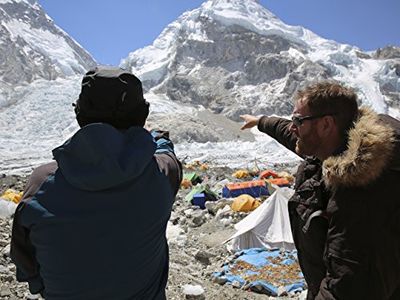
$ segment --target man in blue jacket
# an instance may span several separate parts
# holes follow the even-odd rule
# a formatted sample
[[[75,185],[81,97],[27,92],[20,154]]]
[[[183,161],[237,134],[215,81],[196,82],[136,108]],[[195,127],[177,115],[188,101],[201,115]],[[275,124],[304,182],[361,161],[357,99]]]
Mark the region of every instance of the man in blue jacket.
[[[181,165],[174,154],[173,145],[165,132],[149,132],[143,128],[149,112],[149,103],[144,99],[140,80],[130,73],[119,68],[107,67],[97,67],[84,75],[80,96],[75,105],[75,113],[81,129],[62,145],[53,150],[54,161],[34,170],[27,184],[22,202],[18,206],[14,219],[11,248],[11,256],[17,267],[17,280],[28,282],[31,293],[40,293],[47,299],[165,299],[165,288],[168,276],[168,247],[165,234],[167,223],[182,176]]]

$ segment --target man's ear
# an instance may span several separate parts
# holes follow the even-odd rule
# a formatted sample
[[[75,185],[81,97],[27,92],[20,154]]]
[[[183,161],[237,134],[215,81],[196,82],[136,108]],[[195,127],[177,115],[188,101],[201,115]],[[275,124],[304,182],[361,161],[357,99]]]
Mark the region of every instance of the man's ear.
[[[322,117],[319,124],[319,130],[320,136],[326,137],[331,136],[332,136],[333,133],[337,131],[337,127],[335,119],[331,115],[327,115],[327,116]]]

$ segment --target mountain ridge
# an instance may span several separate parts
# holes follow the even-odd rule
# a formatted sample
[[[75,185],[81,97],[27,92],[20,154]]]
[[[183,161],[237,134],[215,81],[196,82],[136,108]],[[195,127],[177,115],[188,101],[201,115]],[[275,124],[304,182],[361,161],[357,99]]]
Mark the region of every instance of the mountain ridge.
[[[40,78],[50,80],[60,77],[64,77],[84,73],[86,69],[96,65],[95,61],[88,52],[84,49],[65,32],[55,24],[53,20],[46,14],[37,1],[33,0],[28,1],[22,0],[18,1],[2,0],[0,3],[0,51],[0,77],[2,81],[11,84],[17,84],[23,82],[28,83]]]
[[[290,114],[293,106],[290,100],[297,89],[314,81],[330,79],[339,81],[358,89],[362,102],[380,112],[391,113],[400,116],[398,110],[400,101],[398,84],[399,80],[398,76],[394,76],[392,70],[397,68],[399,63],[382,59],[382,55],[372,56],[356,47],[324,39],[303,27],[286,25],[274,15],[256,1],[250,0],[212,0],[203,2],[201,7],[181,15],[178,19],[167,26],[152,45],[132,52],[121,62],[121,66],[129,69],[141,78],[146,89],[155,93],[165,93],[171,100],[194,105],[201,105],[217,113],[221,113],[234,120],[239,120],[239,115],[251,108],[254,114]],[[359,77],[362,72],[367,72],[374,81]]]
[[[207,159],[216,164],[246,164],[247,160],[267,160],[272,158],[282,160],[284,155],[289,161],[297,161],[294,154],[279,155],[279,145],[264,135],[240,131],[239,115],[244,113],[289,116],[294,105],[290,99],[298,89],[313,81],[333,79],[355,88],[360,96],[360,104],[371,106],[376,112],[388,113],[400,119],[400,48],[388,47],[372,52],[362,52],[359,48],[323,39],[304,28],[284,24],[279,18],[253,0],[215,0],[205,2],[199,8],[185,13],[166,27],[152,45],[132,52],[121,62],[121,66],[130,70],[142,80],[146,92],[145,97],[151,105],[148,122],[152,127],[170,131],[180,157],[190,159]],[[9,172],[28,172],[32,167],[51,159],[51,150],[71,136],[78,129],[71,104],[79,95],[81,74],[96,63],[88,53],[69,37],[75,46],[71,48],[65,40],[66,33],[57,27],[34,0],[0,0],[0,18],[8,11],[8,20],[1,18],[0,31],[8,34],[0,35],[0,155],[3,159],[2,170]],[[5,82],[4,75],[11,75]]]

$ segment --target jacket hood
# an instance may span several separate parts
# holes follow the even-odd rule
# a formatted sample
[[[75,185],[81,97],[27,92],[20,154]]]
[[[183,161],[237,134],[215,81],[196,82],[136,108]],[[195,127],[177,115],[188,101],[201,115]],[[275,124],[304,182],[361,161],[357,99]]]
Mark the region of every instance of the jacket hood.
[[[379,177],[390,162],[393,155],[395,144],[395,135],[392,127],[380,121],[378,115],[368,108],[361,108],[359,111],[360,115],[353,128],[349,130],[347,149],[338,156],[331,156],[323,162],[323,175],[326,186],[330,188],[334,188],[339,186],[356,187],[364,186],[375,180]]]
[[[74,136],[59,147],[53,150],[53,155],[65,179],[72,185],[80,189],[93,191],[100,190],[104,190],[127,182],[141,175],[145,168],[151,161],[156,150],[156,145],[150,133],[146,130],[140,127],[132,127],[123,132],[116,129],[110,125],[102,123],[94,123],[81,128]]]

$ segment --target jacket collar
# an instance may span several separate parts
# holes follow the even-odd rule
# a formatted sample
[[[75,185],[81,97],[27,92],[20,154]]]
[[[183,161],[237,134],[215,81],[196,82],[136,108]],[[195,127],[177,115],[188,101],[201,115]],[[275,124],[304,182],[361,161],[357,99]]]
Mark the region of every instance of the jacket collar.
[[[366,108],[362,108],[358,111],[360,115],[353,128],[349,130],[347,146],[346,150],[336,156],[328,157],[323,163],[323,178],[327,187],[334,188],[341,186],[351,187],[364,186],[376,180],[382,173],[389,162],[394,150],[394,145],[395,137],[393,129],[379,121],[378,115],[370,109]]]

